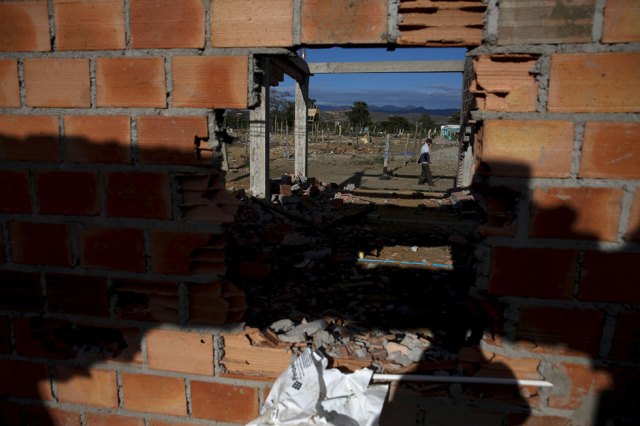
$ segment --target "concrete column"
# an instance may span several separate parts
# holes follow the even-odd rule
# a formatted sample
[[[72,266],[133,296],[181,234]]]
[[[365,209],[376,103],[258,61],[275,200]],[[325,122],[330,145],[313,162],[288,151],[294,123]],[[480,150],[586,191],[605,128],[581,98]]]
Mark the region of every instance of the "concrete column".
[[[295,123],[294,130],[295,152],[295,176],[307,176],[308,172],[308,157],[307,153],[308,149],[308,98],[309,78],[307,75],[303,81],[296,81],[295,98]]]
[[[269,125],[270,91],[270,62],[268,58],[261,58],[259,64],[260,68],[263,72],[262,76],[261,89],[260,104],[250,111],[250,188],[253,196],[260,198],[270,198],[269,171],[269,133],[270,129]]]

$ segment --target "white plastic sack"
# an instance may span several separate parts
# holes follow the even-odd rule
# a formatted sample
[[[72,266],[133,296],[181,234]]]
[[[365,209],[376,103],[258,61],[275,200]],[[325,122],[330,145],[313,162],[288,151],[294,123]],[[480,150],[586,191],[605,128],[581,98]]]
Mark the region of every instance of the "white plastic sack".
[[[319,352],[306,349],[287,369],[276,381],[260,413],[260,417],[247,424],[247,426],[291,426],[314,425],[353,426],[377,426],[389,385],[369,385],[374,371],[366,368],[350,374],[344,374],[336,369],[326,369],[327,359]]]

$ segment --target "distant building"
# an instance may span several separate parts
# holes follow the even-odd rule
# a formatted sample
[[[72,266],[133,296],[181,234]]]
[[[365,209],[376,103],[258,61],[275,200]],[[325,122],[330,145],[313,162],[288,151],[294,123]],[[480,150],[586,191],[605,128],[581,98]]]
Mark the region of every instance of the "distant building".
[[[442,125],[440,128],[440,135],[451,141],[453,140],[457,140],[459,135],[460,129],[460,125]]]

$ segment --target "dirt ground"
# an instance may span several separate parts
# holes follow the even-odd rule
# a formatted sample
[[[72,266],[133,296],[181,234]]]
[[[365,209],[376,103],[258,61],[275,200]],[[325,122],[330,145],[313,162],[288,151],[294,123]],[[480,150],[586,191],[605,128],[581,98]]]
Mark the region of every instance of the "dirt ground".
[[[355,145],[354,141],[309,143],[308,175],[324,183],[336,183],[341,189],[351,184],[356,187],[351,191],[364,198],[369,197],[372,201],[406,206],[416,204],[415,199],[406,196],[418,192],[433,198],[442,198],[446,191],[454,187],[457,167],[457,145],[442,138],[435,140],[432,155],[432,172],[436,186],[432,188],[417,183],[421,169],[417,162],[417,156],[415,152],[419,150],[419,141],[414,141],[408,138],[397,138],[392,140],[387,170],[388,180],[380,179],[384,171],[384,140],[377,140],[370,144],[359,143]],[[227,176],[227,189],[249,188],[248,144],[240,141],[229,146],[229,162],[230,170]],[[294,155],[291,141],[288,145],[275,141],[271,147],[270,176],[273,180],[284,174],[294,174]]]

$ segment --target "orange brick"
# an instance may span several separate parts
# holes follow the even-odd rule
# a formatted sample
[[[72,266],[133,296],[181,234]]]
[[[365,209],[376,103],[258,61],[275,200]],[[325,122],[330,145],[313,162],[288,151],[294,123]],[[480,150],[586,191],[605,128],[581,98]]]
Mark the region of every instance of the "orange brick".
[[[118,415],[108,414],[86,413],[85,416],[86,419],[85,426],[145,426],[144,418],[128,417]]]
[[[195,137],[208,137],[207,117],[172,117],[148,116],[137,118],[139,158],[142,163],[167,164],[197,164],[194,149],[194,143]]]
[[[191,385],[192,408],[194,417],[226,422],[243,423],[250,421],[258,416],[258,390],[254,388],[224,384],[193,381]]]
[[[173,106],[179,107],[246,109],[248,102],[248,57],[244,56],[192,56],[188,57],[172,57],[173,81]]]
[[[229,317],[229,302],[224,299],[222,295],[222,282],[214,282],[210,283],[188,283],[189,324],[221,324],[226,322]]]
[[[29,311],[42,313],[44,299],[39,274],[33,273],[28,273],[0,270],[0,308],[4,310],[17,311]]]
[[[550,416],[533,416],[535,414],[525,415],[526,419],[523,419],[523,414],[509,414],[507,424],[513,425],[530,426],[574,426],[574,421],[570,418]]]
[[[516,333],[516,339],[521,347],[527,349],[531,352],[581,356],[587,355],[593,358],[598,356],[602,332],[604,324],[604,311],[585,309],[569,309],[546,307],[534,307],[521,307]]]
[[[293,0],[272,0],[257,2],[250,0],[219,0],[212,2],[211,23],[212,47],[252,47],[256,46],[275,47],[289,47],[293,45]],[[237,13],[240,9],[244,13]]]
[[[97,107],[149,107],[166,108],[166,91],[164,62],[163,58],[146,57],[144,58],[97,58],[96,63]]]
[[[363,0],[346,2],[342,0],[303,0],[301,14],[301,43],[306,44],[348,44],[352,43],[369,44],[387,43],[387,24],[388,4],[387,0]]]
[[[116,371],[100,370],[83,368],[57,367],[55,376],[58,392],[58,397],[61,402],[84,404],[101,407],[107,407],[116,408],[118,405],[118,395],[116,377]]]
[[[50,407],[32,406],[26,406],[24,416],[26,425],[39,425],[62,426],[81,426],[81,420],[79,412],[68,411]]]
[[[107,285],[106,278],[93,276],[62,274],[54,274],[46,273],[47,308],[49,312],[54,312],[62,314],[70,314],[105,317],[109,316],[110,295]]]
[[[577,254],[575,250],[529,249],[517,249],[502,247],[495,247],[492,255],[489,294],[504,296],[535,297],[559,299],[570,299],[573,294],[573,289],[576,276]]]
[[[54,12],[57,46],[58,50],[97,50],[120,49],[125,49],[124,0],[95,0],[91,1],[79,0],[54,0]]]
[[[31,194],[28,171],[8,170],[0,170],[0,182],[3,182],[0,186],[0,213],[31,213],[32,209],[31,200]]]
[[[476,74],[476,90],[486,98],[485,109],[490,110],[517,112],[536,111],[538,86],[534,76],[530,71],[536,62],[536,58],[529,55],[485,55],[474,59],[474,70]]]
[[[83,172],[53,170],[49,171],[36,172],[36,178],[37,194],[40,201],[40,214],[77,215],[95,215],[99,214],[98,193],[98,174],[93,172]]]
[[[183,416],[187,415],[187,404],[184,380],[180,378],[152,376],[139,374],[123,373],[122,381],[124,397],[124,402],[125,408],[129,410]]]
[[[106,174],[105,184],[106,188],[106,210],[107,216],[156,218],[167,219],[171,218],[171,189],[168,175],[164,173],[116,172],[111,172]]]
[[[21,408],[18,403],[0,402],[0,424],[9,425],[19,425],[21,422],[20,418],[21,416]]]
[[[636,273],[636,266],[640,260],[640,254],[624,252],[607,252],[587,251],[582,265],[579,298],[583,300],[601,302],[605,301],[632,304],[640,303],[640,288]]]
[[[13,59],[0,59],[0,107],[20,107],[19,83],[17,61]]]
[[[90,107],[89,69],[89,60],[85,59],[24,59],[26,95],[26,105],[34,107]]]
[[[570,177],[574,134],[574,123],[563,121],[530,121],[508,120],[490,120],[485,123],[481,161],[487,162],[493,174],[506,176],[529,177]]]
[[[180,318],[180,298],[177,282],[165,282],[156,280],[150,281],[127,279],[113,279],[112,293],[116,296],[115,314],[118,319],[174,323],[178,323]]]
[[[637,22],[640,22],[640,3],[636,0],[608,0],[605,6],[602,42],[606,43],[631,42],[636,42],[640,41],[640,27]]]
[[[58,118],[51,116],[0,115],[0,160],[15,161],[57,162],[59,158],[58,144],[59,132]]]
[[[252,346],[244,331],[243,333],[227,334],[223,334],[224,344],[224,352],[221,362],[228,373],[246,376],[255,376],[276,378],[289,366],[291,359],[291,351],[287,349]]]
[[[566,3],[561,0],[551,0],[543,2],[524,2],[516,0],[507,0],[500,3],[499,26],[498,31],[499,37],[498,44],[530,44],[553,43],[585,43],[591,41],[593,18],[596,8],[596,0],[579,0]]]
[[[632,87],[640,87],[640,56],[640,52],[622,52],[618,53],[568,54],[552,54],[549,86],[548,109],[553,112],[636,112],[640,110],[640,91],[628,89]]]
[[[185,0],[178,2],[171,0],[132,0],[130,4],[130,14],[131,44],[133,48],[204,48],[205,22],[205,14],[204,3],[200,0]],[[248,10],[243,8],[238,10]]]
[[[131,163],[130,118],[126,116],[64,116],[64,142],[66,146],[66,160],[70,162],[89,163]]]
[[[483,34],[483,28],[457,27],[435,27],[431,28],[427,27],[406,27],[402,27],[398,39],[398,44],[408,46],[435,46],[439,47],[446,46],[462,46],[464,47],[481,45]],[[478,16],[482,19],[484,13],[478,13]]]
[[[193,424],[191,423],[177,422],[158,420],[154,419],[150,419],[149,422],[149,426],[193,426]]]
[[[154,369],[213,376],[213,351],[212,336],[207,334],[155,329],[148,332],[146,336],[147,356],[147,361],[149,368]]]
[[[10,222],[9,227],[12,257],[15,263],[37,265],[70,266],[72,264],[68,225],[64,224],[30,223],[24,222]]]
[[[625,239],[632,241],[640,241],[640,188],[636,189],[634,199],[633,205],[631,211],[627,234],[626,233]]]
[[[586,122],[585,129],[579,177],[592,178],[607,178],[640,179],[640,146],[637,142],[637,136],[640,132],[640,123],[608,122]]]
[[[553,238],[594,239],[608,241],[616,241],[623,193],[623,189],[615,188],[588,188],[541,188],[533,190],[532,199],[533,205],[530,232],[530,236],[536,238]]]
[[[45,364],[10,360],[0,359],[0,396],[5,397],[17,397],[46,400],[52,400],[48,368]]]
[[[549,397],[548,404],[552,408],[575,410],[581,408],[583,404],[596,403],[600,393],[611,390],[613,383],[613,379],[609,372],[601,370],[595,370],[590,366],[570,364],[558,364],[554,367],[558,372],[554,374],[563,376],[563,381],[567,385],[558,387]]]
[[[616,317],[614,338],[612,340],[612,346],[609,355],[610,359],[629,362],[634,362],[638,360],[640,356],[640,312],[622,312]]]
[[[141,229],[88,227],[81,230],[79,237],[80,251],[80,264],[84,266],[135,272],[144,272],[145,268],[144,235]]]
[[[190,265],[192,256],[196,250],[207,245],[211,235],[206,233],[198,233],[157,229],[153,229],[151,235],[151,249],[152,269],[154,273],[165,274],[175,274],[186,275],[190,274]]]
[[[43,1],[37,2],[4,2],[0,3],[0,51],[51,51],[49,28],[49,21],[47,3]]]

